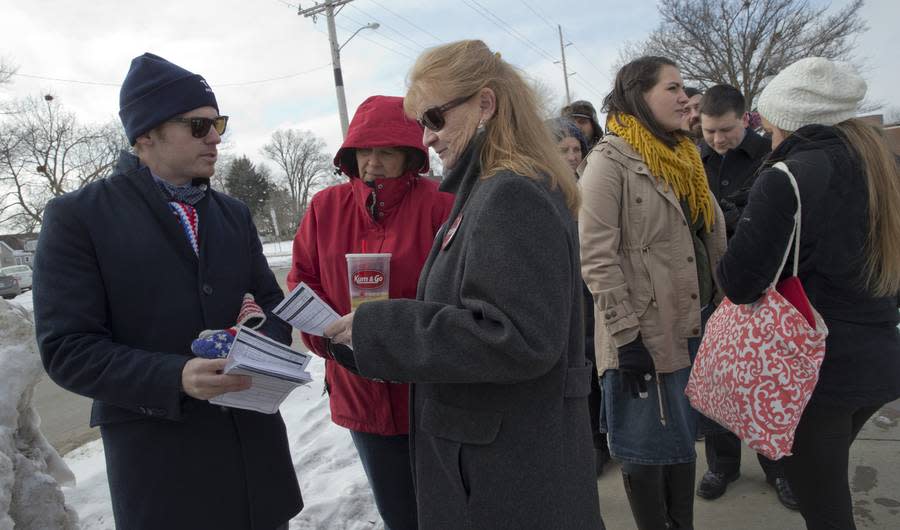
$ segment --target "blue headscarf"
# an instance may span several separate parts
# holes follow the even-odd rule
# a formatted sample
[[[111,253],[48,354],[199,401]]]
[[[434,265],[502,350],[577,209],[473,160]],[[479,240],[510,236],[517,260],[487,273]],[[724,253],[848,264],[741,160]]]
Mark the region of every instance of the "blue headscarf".
[[[575,123],[567,118],[561,117],[546,120],[545,123],[553,135],[554,139],[558,142],[567,137],[572,137],[579,141],[582,157],[586,157],[588,153],[588,145],[581,131]]]

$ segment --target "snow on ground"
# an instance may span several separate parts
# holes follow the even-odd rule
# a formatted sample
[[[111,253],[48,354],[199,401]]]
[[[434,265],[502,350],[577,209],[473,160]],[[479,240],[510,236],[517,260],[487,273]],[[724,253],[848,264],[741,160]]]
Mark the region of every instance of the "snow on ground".
[[[314,381],[294,391],[282,405],[281,409],[287,428],[295,470],[300,484],[305,506],[301,513],[291,521],[290,530],[326,529],[369,530],[382,527],[369,487],[348,431],[333,424],[330,420],[327,397],[322,395],[325,362],[315,357],[308,367]],[[64,488],[67,502],[78,511],[83,530],[113,530],[114,526],[101,440],[95,440],[67,454],[65,460],[75,475],[78,484],[72,488]]]
[[[263,253],[266,255],[270,268],[277,268],[290,267],[291,263],[292,247],[293,241],[286,241],[266,243],[263,246]]]
[[[17,304],[26,310],[30,313],[33,312],[32,292],[29,288],[29,290],[22,293],[10,301],[13,303]]]

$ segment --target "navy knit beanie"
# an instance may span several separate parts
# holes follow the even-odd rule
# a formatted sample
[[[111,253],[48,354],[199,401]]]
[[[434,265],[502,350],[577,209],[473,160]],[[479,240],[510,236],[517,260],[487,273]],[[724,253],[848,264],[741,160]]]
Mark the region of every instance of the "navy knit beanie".
[[[120,117],[130,144],[134,145],[138,136],[146,133],[170,118],[200,107],[209,106],[219,109],[213,92],[202,76],[193,73],[149,52],[133,59],[120,91]]]

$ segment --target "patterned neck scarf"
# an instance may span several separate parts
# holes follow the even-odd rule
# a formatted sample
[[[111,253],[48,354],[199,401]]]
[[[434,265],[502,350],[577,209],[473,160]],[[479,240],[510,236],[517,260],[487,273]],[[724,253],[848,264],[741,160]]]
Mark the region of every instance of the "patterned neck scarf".
[[[199,234],[198,229],[199,221],[195,205],[204,197],[208,186],[207,182],[202,182],[198,185],[191,184],[183,186],[176,186],[159,177],[151,172],[152,176],[167,199],[168,205],[179,222],[195,254],[199,257]]]
[[[627,114],[607,117],[607,126],[609,130],[626,141],[641,156],[653,175],[662,180],[672,188],[679,201],[686,201],[689,208],[692,222],[696,222],[701,215],[707,232],[711,231],[716,216],[704,168],[697,148],[692,141],[685,136],[681,136],[674,149],[667,146],[641,125],[634,116]]]
[[[172,184],[151,172],[158,185],[167,199],[191,205],[195,205],[205,196],[208,186],[206,179],[196,179],[202,181],[197,185],[193,183],[181,186],[177,186]]]

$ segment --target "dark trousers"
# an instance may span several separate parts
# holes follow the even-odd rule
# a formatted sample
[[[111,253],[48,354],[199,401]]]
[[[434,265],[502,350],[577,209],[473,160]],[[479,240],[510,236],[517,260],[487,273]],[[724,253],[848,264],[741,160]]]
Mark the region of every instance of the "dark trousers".
[[[385,530],[415,530],[417,526],[417,508],[412,476],[408,435],[385,436],[350,430],[352,438],[359,455],[376,503],[377,508],[385,525]]]
[[[695,462],[669,465],[641,465],[624,461],[622,468],[624,486],[636,525],[639,530],[659,530],[670,529],[693,530],[693,514],[695,467]]]
[[[730,476],[736,474],[740,471],[741,455],[741,440],[731,432],[725,431],[723,432],[707,433],[704,440],[706,453],[706,459],[709,471]],[[757,454],[759,463],[766,476],[766,480],[772,483],[777,479],[785,476],[780,462],[771,460],[760,454]]]
[[[856,408],[817,404],[813,399],[804,412],[795,434],[795,440],[792,449],[793,455],[783,459],[785,473],[789,483],[800,505],[800,509],[809,530],[852,530],[856,528],[853,517],[848,472],[850,446],[865,423],[881,406]]]

